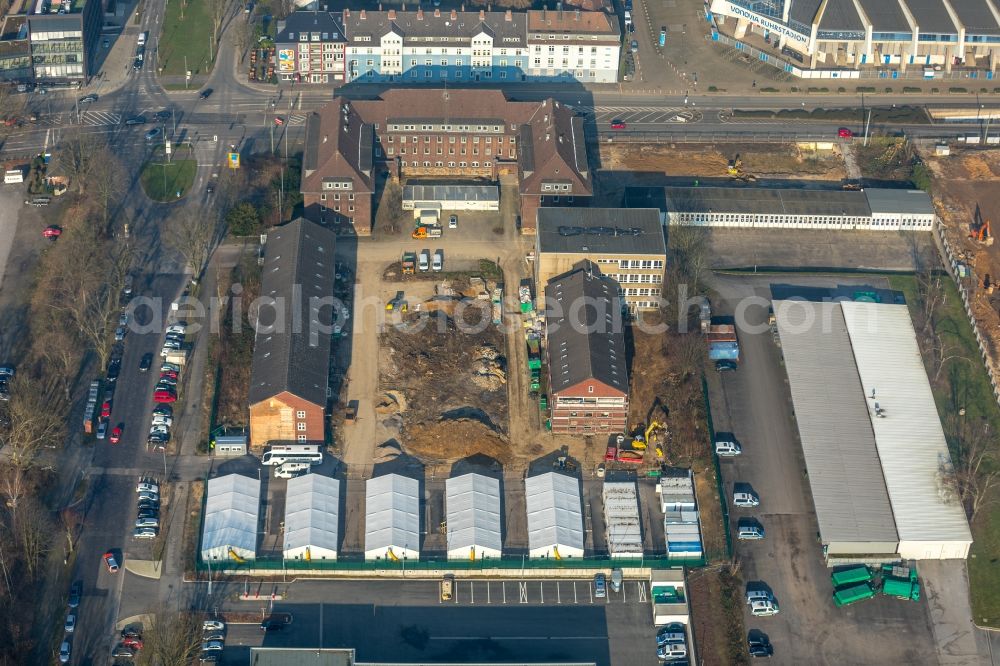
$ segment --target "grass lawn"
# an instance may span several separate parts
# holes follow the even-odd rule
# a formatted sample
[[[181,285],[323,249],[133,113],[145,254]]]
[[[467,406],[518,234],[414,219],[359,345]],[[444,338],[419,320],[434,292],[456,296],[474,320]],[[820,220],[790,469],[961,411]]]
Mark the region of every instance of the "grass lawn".
[[[931,384],[939,412],[948,434],[947,421],[964,408],[966,423],[989,423],[991,432],[1000,432],[1000,408],[996,401],[971,327],[965,314],[959,294],[953,280],[946,278],[946,301],[939,308],[937,329],[942,342],[949,348],[949,353],[962,355],[971,361],[955,360],[947,364],[940,381]],[[972,526],[974,542],[968,563],[973,618],[976,623],[983,626],[1000,627],[1000,567],[996,563],[1000,555],[1000,502],[981,508]],[[915,277],[891,276],[890,285],[905,294],[915,320],[920,316]],[[929,375],[932,379],[934,373],[929,368]]]
[[[165,202],[174,201],[184,196],[191,187],[195,179],[197,168],[197,161],[193,159],[174,159],[169,164],[165,162],[162,156],[156,156],[144,165],[141,175],[142,187],[149,198],[159,202]]]
[[[207,74],[211,71],[210,50],[210,36],[212,25],[209,3],[199,0],[186,0],[186,6],[181,7],[184,0],[167,0],[163,29],[160,40],[157,66],[161,68],[163,75],[185,75],[185,55],[187,59],[187,69],[191,71],[192,75]]]

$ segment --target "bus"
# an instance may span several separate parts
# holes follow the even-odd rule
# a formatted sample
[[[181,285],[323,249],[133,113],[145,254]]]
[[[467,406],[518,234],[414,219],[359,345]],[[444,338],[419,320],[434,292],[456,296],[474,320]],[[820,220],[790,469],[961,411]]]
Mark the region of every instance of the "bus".
[[[280,465],[286,462],[304,462],[310,464],[320,464],[323,460],[323,454],[319,446],[299,444],[282,445],[276,444],[263,454],[262,461],[262,465]]]
[[[847,585],[854,585],[871,581],[873,577],[870,569],[866,566],[862,565],[854,566],[834,572],[831,576],[831,581],[834,587],[837,588]]]

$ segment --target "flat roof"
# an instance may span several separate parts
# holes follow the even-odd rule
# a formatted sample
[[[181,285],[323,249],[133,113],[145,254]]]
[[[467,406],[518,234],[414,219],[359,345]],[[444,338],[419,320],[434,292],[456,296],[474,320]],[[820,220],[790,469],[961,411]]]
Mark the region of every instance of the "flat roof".
[[[860,5],[873,27],[873,32],[888,32],[912,34],[912,30],[902,10],[897,2],[886,2],[882,0],[858,0]]]
[[[962,0],[951,4],[961,23],[965,26],[967,34],[978,35],[993,35],[1000,34],[1000,25],[989,7],[986,0]]]
[[[496,185],[450,184],[409,184],[404,187],[403,199],[409,201],[499,201],[499,189]]]
[[[871,211],[864,193],[857,191],[753,188],[733,187],[665,187],[666,211],[671,212],[698,212],[793,215],[814,215],[864,217],[870,215]]]
[[[900,541],[971,543],[972,537],[963,507],[957,500],[939,491],[941,467],[952,463],[907,306],[864,302],[842,302],[842,308],[865,396],[876,395],[869,403],[870,412],[877,401],[884,416],[870,418]]]
[[[874,213],[900,213],[905,214],[934,215],[935,211],[930,196],[922,190],[912,190],[877,188],[869,188],[864,190],[870,209]]]
[[[660,219],[659,210],[655,208],[600,208],[542,207],[537,210],[537,231],[539,252],[558,253],[590,253],[666,255],[665,231]]]
[[[957,34],[957,28],[951,19],[945,6],[943,0],[902,0],[913,16],[921,33],[950,34]]]
[[[848,330],[839,303],[775,300],[773,306],[803,451],[822,541],[826,543],[848,542],[889,544],[892,553],[898,540],[891,506],[882,472],[863,388],[854,362]]]

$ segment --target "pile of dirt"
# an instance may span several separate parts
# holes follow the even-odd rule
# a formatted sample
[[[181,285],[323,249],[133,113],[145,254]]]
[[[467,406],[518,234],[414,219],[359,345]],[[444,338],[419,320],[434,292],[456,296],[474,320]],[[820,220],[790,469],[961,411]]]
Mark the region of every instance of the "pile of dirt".
[[[977,155],[965,155],[962,160],[962,166],[966,173],[966,177],[978,181],[996,179],[999,175],[995,169],[996,166],[995,159],[988,161],[983,156]]]
[[[696,178],[726,178],[729,161],[739,154],[745,171],[758,176],[794,176],[800,178],[842,179],[846,175],[842,156],[836,152],[801,152],[795,144],[745,145],[730,144],[710,145],[697,144],[667,145],[602,144],[600,148],[603,168],[610,171],[655,172],[668,176],[680,176]]]
[[[420,423],[405,428],[404,447],[407,453],[428,462],[448,462],[479,454],[493,458],[502,463],[509,462],[512,458],[509,444],[503,435],[493,430],[483,423],[472,419],[447,419],[428,423]]]

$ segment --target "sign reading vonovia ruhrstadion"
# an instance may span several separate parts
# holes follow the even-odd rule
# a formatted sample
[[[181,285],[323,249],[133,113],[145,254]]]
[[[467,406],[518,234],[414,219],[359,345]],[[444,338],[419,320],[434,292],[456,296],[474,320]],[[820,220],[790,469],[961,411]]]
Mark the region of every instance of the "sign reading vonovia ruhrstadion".
[[[773,20],[745,9],[730,2],[721,2],[715,1],[712,6],[713,12],[745,19],[750,21],[770,31],[787,37],[804,44],[809,42],[809,36],[798,32]],[[717,10],[722,4],[722,11]]]

